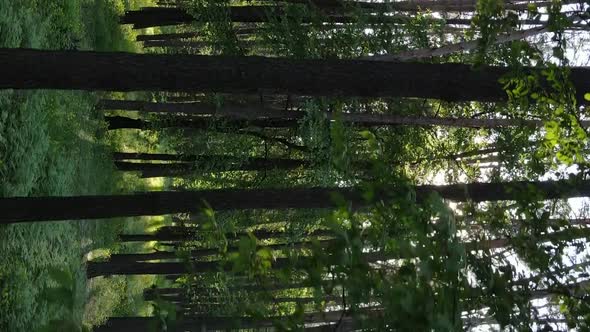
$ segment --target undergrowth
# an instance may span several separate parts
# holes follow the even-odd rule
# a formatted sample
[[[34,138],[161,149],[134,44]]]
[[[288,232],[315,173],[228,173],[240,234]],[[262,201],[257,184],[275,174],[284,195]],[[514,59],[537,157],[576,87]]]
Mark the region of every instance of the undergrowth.
[[[114,169],[110,155],[109,141],[105,139],[105,127],[101,113],[93,108],[99,95],[87,92],[35,90],[29,91],[0,90],[0,193],[1,197],[22,196],[103,194],[118,190],[125,185]],[[114,302],[95,309],[106,311],[93,316],[107,315],[123,302],[117,282],[112,282],[113,292],[88,292],[83,258],[85,253],[97,247],[109,246],[124,226],[124,220],[98,221],[85,220],[0,226],[0,324],[0,331],[36,331],[50,320],[63,317],[66,311],[56,300],[47,298],[42,291],[53,282],[46,274],[49,269],[56,268],[69,271],[73,275],[78,291],[74,296],[74,321],[82,323],[86,302]],[[130,28],[118,26],[118,15],[136,3],[120,0],[0,0],[0,47],[19,47],[49,49],[74,49],[108,51],[137,51]],[[109,301],[99,296],[114,296]]]

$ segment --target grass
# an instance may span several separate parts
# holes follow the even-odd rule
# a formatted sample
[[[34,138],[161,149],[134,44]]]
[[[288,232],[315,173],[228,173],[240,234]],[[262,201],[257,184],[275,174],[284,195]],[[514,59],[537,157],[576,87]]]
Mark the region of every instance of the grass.
[[[105,128],[99,112],[93,107],[98,96],[92,93],[64,91],[22,91],[2,90],[0,96],[0,194],[4,197],[17,196],[68,195],[107,193],[123,188],[126,184],[114,170],[109,155],[109,141],[104,138]],[[92,248],[110,246],[116,235],[124,226],[124,220],[114,220],[109,222],[83,221],[11,225],[0,228],[0,331],[36,331],[52,319],[61,318],[69,312],[59,302],[45,297],[43,290],[54,282],[47,276],[47,270],[53,267],[72,272],[78,291],[74,297],[73,320],[80,323],[87,317],[105,316],[118,309],[124,301],[119,287],[130,287],[119,280],[106,280],[97,288],[87,286],[84,265],[82,259],[84,253]],[[140,4],[121,0],[0,0],[0,47],[23,47],[49,49],[79,49],[136,51],[129,28],[119,26],[117,17],[127,6]],[[133,293],[138,293],[139,283],[130,286]]]

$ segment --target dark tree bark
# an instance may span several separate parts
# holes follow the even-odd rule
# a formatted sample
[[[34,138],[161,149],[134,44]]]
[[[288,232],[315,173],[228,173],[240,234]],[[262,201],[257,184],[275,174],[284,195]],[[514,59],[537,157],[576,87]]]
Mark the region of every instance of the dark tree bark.
[[[118,161],[114,162],[117,169],[123,171],[130,171],[141,172],[141,178],[166,177],[172,177],[183,176],[191,174],[213,172],[246,171],[255,171],[260,172],[274,170],[293,170],[302,167],[309,166],[309,163],[303,160],[274,158],[267,159],[261,158],[252,158],[240,163],[223,163],[223,161],[213,161],[217,164],[212,165],[211,162],[195,163],[137,163]]]
[[[202,35],[202,33],[194,32],[185,32],[183,33],[169,33],[165,34],[143,35],[139,35],[136,37],[136,41],[154,41],[175,40],[195,38]]]
[[[121,24],[133,24],[134,29],[162,26],[187,24],[194,22],[204,22],[203,18],[193,16],[181,8],[151,7],[144,7],[139,10],[127,11],[120,19]],[[233,6],[227,7],[229,21],[245,23],[267,23],[271,17],[282,17],[287,15],[282,6]],[[324,22],[341,23],[351,23],[359,21],[359,17],[346,6],[320,3],[325,1],[316,1],[315,7],[324,17]],[[397,11],[415,11],[421,5],[403,5],[393,8],[388,5],[396,7],[395,3],[391,4],[369,3],[356,3],[369,13]],[[404,15],[366,15],[362,18],[371,24],[401,24],[409,22],[413,17]],[[473,11],[475,3],[454,6],[441,4],[439,0],[422,3],[424,9],[457,11],[462,10]],[[471,25],[471,19],[444,19],[430,18],[434,21],[442,21],[448,24],[456,24]],[[539,20],[523,19],[521,24],[538,24]],[[311,23],[314,19],[310,17],[297,17],[303,23]],[[526,4],[513,4],[514,11],[525,6],[526,10]],[[299,0],[295,0],[291,2],[300,2]]]
[[[197,332],[217,330],[242,329],[249,329],[269,327],[274,326],[276,320],[283,319],[285,317],[269,317],[264,319],[247,317],[235,317],[185,316],[175,322],[174,326],[167,330],[173,332]],[[151,326],[157,326],[159,318],[153,317],[110,317],[108,321],[103,325],[107,328],[99,327],[94,331],[103,332],[109,332],[150,331]],[[341,311],[330,311],[326,312],[320,312],[306,313],[301,322],[306,324],[328,322],[336,322],[346,315]]]
[[[201,212],[206,205],[218,211],[253,209],[311,209],[332,208],[337,206],[332,197],[336,193],[354,209],[361,208],[368,205],[362,191],[357,188],[317,188],[264,189],[231,189],[173,192],[153,192],[130,195],[107,195],[52,197],[17,197],[0,199],[0,223],[5,224],[9,223],[77,219],[91,219],[169,214],[187,212]],[[421,201],[436,192],[443,198],[455,201],[463,201],[470,200],[475,202],[505,200],[516,200],[534,194],[539,200],[560,198],[583,197],[590,195],[590,181],[573,178],[568,180],[538,182],[525,181],[502,183],[473,183],[436,186],[426,185],[414,187],[417,201]],[[374,200],[387,200],[390,196],[386,189],[374,193]]]
[[[201,156],[191,155],[174,154],[158,153],[143,153],[121,152],[113,152],[113,159],[117,161],[133,160],[152,161],[169,161],[186,162],[203,160],[207,160],[211,158],[222,157],[228,157],[226,156],[218,155],[209,156],[205,155]],[[230,156],[230,158],[236,158]]]
[[[347,8],[345,7],[355,8],[355,7],[367,10],[372,12],[408,11],[413,12],[419,11],[446,12],[472,12],[476,10],[477,0],[421,0],[397,1],[391,1],[387,3],[381,3],[357,1],[339,0],[272,0],[275,2],[306,4],[310,4],[318,8],[325,10]],[[528,3],[520,3],[518,4],[506,3],[504,8],[512,10],[528,10]],[[548,6],[551,2],[549,1],[534,3],[539,7]]]
[[[93,328],[93,332],[119,332],[142,331],[160,331],[161,329],[160,323],[158,318],[152,317],[110,317],[103,325]]]
[[[181,48],[191,48],[195,49],[200,50],[207,47],[212,47],[216,44],[208,41],[194,41],[172,40],[155,40],[153,41],[146,41],[143,43],[144,47],[158,47]],[[252,40],[240,40],[238,43],[241,48],[247,49],[258,46],[264,46],[260,41]]]
[[[186,32],[182,33],[169,33],[165,34],[143,35],[139,35],[136,37],[136,41],[155,41],[176,40],[189,39],[196,38],[202,36],[202,33],[194,32]],[[254,34],[259,32],[259,28],[238,27],[233,31],[239,36]]]
[[[203,18],[193,16],[185,10],[181,8],[149,7],[144,7],[139,10],[126,11],[124,15],[120,17],[120,24],[133,24],[133,29],[138,29],[161,26],[177,25],[186,24],[194,22],[206,22]],[[281,17],[287,15],[282,6],[264,6],[252,5],[250,6],[231,6],[227,7],[228,19],[233,22],[246,23],[263,23],[268,22],[271,17]],[[320,10],[324,17],[325,22],[340,23],[350,23],[357,22],[359,18],[341,7],[333,7],[326,10]],[[376,24],[391,23],[404,23],[409,21],[412,17],[399,15],[393,16],[390,15],[386,16],[382,15],[378,16],[370,15],[364,18],[370,23]],[[297,17],[303,23],[310,23],[315,20],[311,17]],[[207,20],[212,19],[207,16]]]
[[[226,261],[218,261],[180,262],[160,262],[156,263],[138,262],[116,262],[112,261],[104,262],[94,262],[92,261],[87,263],[87,277],[91,278],[99,276],[118,275],[178,275],[190,273],[200,273],[220,271],[230,272],[233,267]],[[317,263],[308,257],[299,257],[297,261],[293,263],[290,258],[278,258],[272,262],[272,269],[281,269],[292,268],[301,269],[307,267]],[[380,260],[385,260],[388,256],[378,253],[364,253],[362,258],[365,263],[374,262]]]
[[[164,241],[189,241],[194,239],[203,231],[196,227],[163,226],[158,229],[158,231],[152,234],[120,234],[118,239],[122,242],[129,242]],[[280,230],[274,230],[259,229],[250,232],[258,239],[265,240],[279,238],[288,234]],[[308,235],[311,236],[332,236],[334,232],[327,230],[315,230]],[[228,240],[235,240],[247,235],[245,232],[226,233],[225,235]]]
[[[234,119],[219,117],[212,119],[201,117],[180,117],[178,116],[164,119],[155,123],[150,121],[119,116],[105,116],[104,118],[107,124],[109,130],[126,129],[138,129],[143,130],[161,128],[187,128],[200,130],[230,128],[237,128],[239,129],[251,127],[270,128],[292,128],[297,126],[298,122],[293,119],[255,119],[251,120],[239,119]]]
[[[28,89],[33,88],[126,91],[151,90],[219,92],[238,93],[256,93],[261,89],[284,92],[297,95],[379,97],[410,97],[442,99],[449,101],[505,101],[507,96],[498,80],[510,72],[510,68],[494,67],[479,67],[475,69],[468,65],[454,64],[401,63],[391,62],[384,63],[358,60],[299,60],[275,58],[140,54],[72,51],[45,51],[25,49],[0,49],[0,88]],[[590,68],[578,67],[571,69],[570,77],[579,103],[587,103],[583,94],[590,90]],[[522,68],[523,72],[538,73],[540,69]]]
[[[149,253],[116,254],[110,255],[110,261],[117,262],[126,262],[130,263],[137,262],[143,262],[157,260],[163,260],[180,259],[186,257],[193,259],[198,259],[219,254],[219,248],[211,248],[209,249],[198,249],[187,252],[186,255],[173,251],[160,251]],[[292,250],[312,247],[312,242],[308,241],[300,241],[293,243],[283,243],[261,246],[259,248],[266,248],[272,250],[283,250],[287,249]],[[334,242],[334,240],[318,240],[317,243],[322,246],[328,246]],[[227,251],[231,253],[238,252],[238,246],[233,245],[228,247]],[[310,234],[316,236],[329,235],[333,235],[323,231],[320,233]]]
[[[220,116],[232,120],[250,120],[262,122],[261,124],[271,121],[268,125],[272,125],[272,121],[277,121],[279,125],[295,125],[295,119],[301,119],[305,116],[305,112],[278,110],[254,106],[228,106],[219,108],[203,103],[161,103],[125,100],[101,100],[97,107],[101,109],[112,109],[159,113],[179,113],[206,116]],[[543,121],[538,120],[516,119],[470,118],[463,118],[420,116],[402,116],[393,114],[361,113],[350,112],[339,114],[338,118],[345,123],[363,127],[398,125],[423,126],[438,126],[472,128],[497,128],[523,126],[528,127],[543,127]],[[333,120],[333,113],[326,112],[326,120]],[[582,121],[581,125],[588,127],[589,121]]]

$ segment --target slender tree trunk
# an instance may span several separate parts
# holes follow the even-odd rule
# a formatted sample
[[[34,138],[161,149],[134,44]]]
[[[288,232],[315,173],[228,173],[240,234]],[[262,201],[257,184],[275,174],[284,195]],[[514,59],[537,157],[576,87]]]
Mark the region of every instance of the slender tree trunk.
[[[469,41],[446,45],[436,48],[429,48],[405,51],[395,54],[375,55],[361,58],[364,60],[377,61],[410,61],[447,55],[458,52],[475,50],[480,45],[478,40],[473,41]],[[542,26],[525,30],[517,31],[504,35],[497,36],[494,41],[494,44],[500,44],[523,39],[551,31],[548,27]]]
[[[454,64],[401,63],[352,60],[299,60],[275,58],[140,54],[97,52],[45,51],[25,49],[0,49],[0,88],[13,88],[22,89],[35,88],[126,91],[150,90],[255,93],[262,89],[300,95],[328,96],[333,95],[367,97],[412,97],[441,99],[449,101],[502,101],[507,99],[507,95],[498,80],[510,72],[510,68],[496,67],[479,67],[475,69],[468,65]],[[583,94],[590,90],[590,68],[579,67],[570,69],[570,76],[579,104],[587,103]],[[523,72],[538,73],[540,69],[522,68]]]
[[[155,40],[153,41],[144,41],[144,47],[158,47],[181,48],[191,48],[200,50],[207,47],[212,47],[216,44],[208,41],[194,41],[172,40]],[[254,47],[263,45],[260,41],[250,40],[242,40],[238,42],[240,47],[248,49]]]
[[[258,121],[264,124],[270,121],[269,126],[273,125],[272,121],[276,121],[277,125],[295,125],[293,120],[299,120],[305,116],[305,112],[277,110],[253,106],[242,107],[230,106],[219,108],[202,103],[157,103],[140,101],[120,100],[101,100],[97,107],[101,109],[112,109],[159,113],[181,113],[193,115],[212,116],[223,116],[230,120],[247,120]],[[401,116],[393,114],[359,113],[340,113],[338,117],[342,122],[363,127],[397,125],[458,127],[467,128],[497,128],[522,126],[533,127],[540,127],[544,125],[543,121],[537,120],[480,118],[464,118],[417,116]],[[325,112],[327,120],[333,120],[334,114]],[[583,126],[589,126],[590,121],[582,121]],[[131,126],[148,126],[132,123]],[[180,120],[179,126],[183,125],[184,121]],[[120,128],[113,124],[113,128]],[[176,123],[172,122],[172,126]]]
[[[218,248],[212,248],[210,249],[200,249],[192,250],[185,254],[172,251],[160,251],[149,253],[116,254],[110,255],[110,261],[117,262],[125,262],[129,263],[140,262],[144,262],[156,260],[164,260],[179,259],[187,257],[191,259],[200,259],[209,256],[218,255],[220,252]],[[297,250],[312,247],[312,241],[299,241],[294,243],[283,243],[260,246],[260,248],[265,248],[271,250]],[[316,240],[317,244],[324,247],[328,246],[334,242],[334,240]],[[234,253],[239,251],[239,246],[233,245],[227,248],[227,253]],[[311,234],[316,236],[320,236],[325,234]]]
[[[202,273],[220,271],[231,271],[233,266],[225,260],[217,260],[215,261],[183,262],[160,262],[156,263],[136,262],[131,263],[125,262],[116,262],[112,261],[106,262],[96,262],[92,261],[87,263],[87,277],[91,278],[99,276],[118,275],[171,275],[193,273]],[[306,267],[311,264],[317,264],[308,257],[300,257],[295,264],[288,258],[278,258],[272,262],[272,269],[277,269],[294,268],[301,269]],[[386,259],[388,257],[380,253],[364,253],[362,258],[365,263],[373,262]]]
[[[353,208],[362,208],[368,204],[361,189],[353,188],[317,188],[264,189],[230,189],[172,192],[168,191],[143,193],[131,195],[108,195],[49,197],[17,197],[0,199],[0,223],[31,222],[76,219],[91,219],[169,214],[178,213],[200,212],[206,205],[218,211],[253,209],[297,209],[332,208],[337,206],[332,197],[336,193]],[[474,202],[506,200],[515,200],[534,192],[540,200],[590,196],[590,181],[573,178],[568,180],[538,182],[532,181],[525,181],[501,183],[473,183],[436,186],[426,185],[414,187],[417,201],[422,201],[436,191],[443,198],[456,201],[470,200]],[[385,189],[374,193],[374,200],[387,200],[390,195]]]
[[[194,17],[181,8],[151,7],[144,7],[139,10],[125,12],[120,18],[120,24],[133,24],[133,29],[138,29],[161,26],[188,24],[194,22],[202,22],[204,21]],[[233,22],[250,23],[263,23],[268,22],[270,17],[281,17],[287,15],[282,6],[252,6],[230,6],[226,8],[229,20]],[[359,20],[355,13],[342,6],[315,6],[324,17],[325,22],[342,23],[353,23]],[[372,24],[396,23],[401,24],[409,22],[413,17],[404,15],[366,15],[362,18]],[[468,7],[463,5],[454,7],[434,5],[440,1],[431,1],[431,9],[455,11],[466,9],[472,12],[473,4]],[[387,5],[378,3],[366,3],[361,6],[374,8],[363,8],[381,12],[389,12]],[[456,24],[471,25],[471,19],[446,19],[446,24]],[[315,20],[311,17],[297,17],[301,23],[311,23]],[[534,24],[538,24],[538,21],[524,19],[519,22]],[[514,4],[513,8],[522,7],[527,5]],[[416,9],[420,6],[413,5],[413,8],[406,7],[406,9]],[[390,8],[396,11],[403,11],[395,8]],[[434,20],[441,20],[436,18],[430,18]]]
[[[193,32],[184,32],[182,33],[168,33],[164,34],[144,35],[139,35],[136,37],[136,41],[158,41],[175,40],[195,38],[201,36],[203,33]]]
[[[157,121],[156,123],[140,119],[135,119],[119,116],[105,116],[104,118],[107,124],[109,130],[126,129],[138,129],[143,130],[161,128],[187,128],[201,130],[214,129],[235,132],[234,130],[228,130],[231,128],[238,128],[238,129],[251,127],[268,128],[295,128],[299,123],[293,119],[255,119],[251,120],[241,119],[233,119],[221,117],[217,117],[213,119],[202,117],[182,117],[180,116],[165,118],[161,121]],[[217,122],[223,126],[216,126]]]
[[[179,113],[200,116],[220,116],[232,119],[262,120],[263,119],[300,119],[304,117],[304,112],[279,110],[275,109],[262,107],[258,105],[254,106],[225,106],[219,108],[213,105],[202,102],[189,102],[179,103],[157,102],[150,102],[134,100],[122,100],[104,99],[99,101],[96,107],[102,110],[124,110],[151,113],[175,114]]]
[[[408,11],[411,12],[423,11],[440,12],[472,12],[476,11],[477,0],[464,0],[460,1],[452,0],[421,0],[399,1],[392,1],[385,3],[339,0],[272,0],[275,2],[279,2],[306,4],[310,4],[318,8],[325,10],[347,8],[345,7],[355,8],[355,7],[374,12]],[[514,4],[510,3],[506,3],[505,8],[511,10],[528,10],[528,3],[520,3]],[[537,7],[544,7],[552,3],[549,1],[535,2]]]
[[[136,41],[155,41],[176,40],[189,39],[201,37],[204,34],[196,32],[185,32],[181,33],[169,33],[149,35],[139,35],[136,37]],[[259,32],[259,28],[236,27],[234,30],[238,36],[250,35]]]
[[[126,11],[124,15],[120,17],[120,24],[133,24],[133,29],[138,29],[161,26],[178,25],[204,21],[193,16],[188,13],[184,9],[178,8],[152,7],[144,7],[139,10],[131,11]],[[231,6],[227,7],[228,18],[231,22],[244,23],[266,23],[273,17],[281,17],[287,15],[282,6],[262,6],[253,5],[249,6]],[[359,20],[354,14],[340,8],[332,8],[322,13],[326,22],[341,23],[353,23]],[[399,15],[393,16],[389,15],[371,16],[364,17],[370,23],[376,24],[389,23],[404,23],[409,21],[411,17]],[[311,23],[315,21],[311,16],[297,17],[301,23]],[[216,19],[207,17],[207,19]]]
[[[172,154],[158,153],[144,153],[122,152],[113,152],[113,159],[117,161],[133,160],[152,161],[169,161],[186,162],[204,160],[208,160],[219,157],[221,158],[229,156],[217,155],[204,155],[200,156],[192,155]],[[228,157],[232,159],[236,159],[238,158],[232,157]]]
[[[276,170],[292,170],[310,165],[305,160],[272,158],[271,159],[257,158],[251,158],[241,163],[227,164],[220,161],[213,160],[208,163],[204,162],[200,164],[198,163],[139,163],[116,161],[115,165],[119,171],[132,171],[141,172],[141,178],[166,177],[173,177],[184,176],[195,173],[242,171],[254,171],[258,172]],[[212,162],[217,163],[212,166]]]
[[[162,226],[157,232],[150,234],[120,234],[118,239],[122,242],[135,242],[158,241],[189,241],[194,239],[204,232],[195,227]],[[260,240],[264,240],[280,238],[287,234],[283,231],[279,230],[273,230],[260,229],[249,232]],[[333,232],[328,230],[315,230],[308,235],[311,236],[333,236]],[[236,240],[248,234],[243,232],[239,232],[237,233],[227,233],[225,235],[228,240]]]

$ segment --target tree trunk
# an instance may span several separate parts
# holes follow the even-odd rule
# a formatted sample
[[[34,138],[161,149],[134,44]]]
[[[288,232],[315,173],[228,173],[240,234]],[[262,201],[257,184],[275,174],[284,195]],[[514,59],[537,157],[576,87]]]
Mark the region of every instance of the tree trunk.
[[[373,12],[381,12],[404,11],[415,12],[420,11],[443,12],[472,12],[476,11],[477,0],[422,0],[394,1],[379,3],[358,1],[336,0],[272,0],[278,2],[306,4],[310,4],[318,8],[326,10],[333,9],[339,9],[348,7],[353,8],[359,8]],[[514,4],[510,3],[506,3],[504,8],[512,10],[528,10],[528,3],[520,3]],[[536,7],[543,7],[551,4],[551,1],[535,2]]]
[[[186,255],[185,254],[173,251],[160,251],[149,253],[114,254],[111,255],[109,261],[133,263],[136,262],[144,262],[156,260],[173,259],[180,259],[186,257],[193,259],[198,259],[209,256],[218,255],[220,252],[218,248],[212,248],[210,249],[198,249],[189,251]],[[308,241],[299,241],[294,243],[283,243],[259,246],[261,248],[265,248],[271,250],[283,250],[287,249],[291,250],[295,250],[312,247],[312,242]],[[316,240],[317,244],[324,247],[334,243],[334,240]],[[227,252],[230,253],[238,252],[239,250],[238,246],[232,245],[227,248]],[[320,234],[316,233],[312,233],[311,235],[319,236],[324,235],[333,235],[331,234],[322,234],[327,232],[322,231]]]
[[[120,275],[175,275],[191,273],[201,273],[221,271],[230,272],[233,267],[230,263],[224,260],[214,260],[216,261],[182,262],[160,262],[156,263],[138,262],[133,263],[108,261],[109,262],[96,262],[92,261],[87,263],[87,277],[91,278],[99,276]],[[272,269],[281,269],[292,268],[301,269],[318,263],[308,257],[300,257],[294,264],[290,258],[278,258],[272,262]],[[387,256],[380,253],[364,253],[362,259],[366,263],[387,259]]]
[[[194,22],[207,22],[204,20],[193,16],[185,10],[181,8],[149,7],[144,7],[139,10],[130,11],[126,11],[124,15],[120,17],[120,24],[133,24],[133,29],[140,29],[161,26],[177,25],[186,24]],[[231,22],[242,23],[264,23],[269,22],[270,18],[282,17],[287,15],[282,6],[264,6],[252,5],[250,6],[232,6],[226,7],[228,18]],[[340,8],[330,8],[332,9],[322,11],[325,22],[340,23],[351,23],[356,22],[360,19],[352,13]],[[410,21],[411,17],[400,15],[393,16],[389,15],[370,15],[363,18],[369,23],[375,24],[392,23],[404,23]],[[314,22],[314,18],[310,16],[298,17],[298,19],[301,23],[310,23]],[[206,20],[218,18],[207,17]]]
[[[241,171],[254,171],[259,172],[275,170],[293,170],[302,167],[309,166],[309,163],[303,160],[273,158],[269,159],[259,158],[251,158],[241,163],[227,164],[222,161],[213,160],[208,163],[204,162],[200,164],[198,163],[139,163],[116,161],[115,165],[119,171],[136,171],[141,173],[141,178],[166,177],[172,177],[185,176],[194,173]]]
[[[132,195],[106,195],[51,197],[16,197],[0,199],[0,223],[32,222],[75,219],[73,220],[156,215],[179,213],[200,212],[207,206],[219,211],[254,209],[316,209],[337,207],[332,197],[336,193],[355,210],[368,205],[362,190],[353,187],[339,188],[326,188],[318,187],[311,188],[265,189],[230,189],[172,192],[171,191],[140,193]],[[455,201],[465,201],[470,200],[474,202],[508,200],[514,200],[534,194],[540,199],[583,197],[590,195],[590,181],[573,178],[568,180],[538,182],[526,181],[499,183],[478,183],[443,185],[439,186],[425,185],[413,187],[418,203],[436,192],[443,198]],[[386,189],[375,192],[373,201],[387,200],[390,196]]]
[[[35,88],[121,91],[154,90],[244,93],[256,93],[261,89],[284,92],[288,94],[322,96],[393,97],[410,97],[442,99],[449,101],[503,101],[507,99],[507,95],[498,80],[510,72],[511,68],[495,67],[479,67],[475,69],[468,65],[456,64],[401,63],[352,60],[299,60],[275,58],[141,54],[71,51],[45,51],[26,49],[0,49],[0,88],[30,89]],[[587,103],[583,94],[590,90],[590,68],[578,67],[570,69],[570,75],[579,103]],[[522,68],[522,72],[537,73],[542,69]]]
[[[150,234],[120,234],[119,237],[120,242],[136,242],[159,241],[189,241],[195,239],[199,234],[204,232],[195,227],[162,226],[157,232]],[[249,232],[259,240],[265,240],[279,238],[286,235],[287,233],[281,230],[273,230],[260,229]],[[333,236],[333,232],[328,230],[315,230],[308,235],[311,236]],[[243,232],[239,232],[237,233],[227,233],[225,235],[228,240],[236,240],[243,236],[247,236],[247,233]]]
[[[255,124],[271,126],[292,126],[299,120],[305,116],[305,112],[278,110],[252,106],[228,106],[219,108],[206,104],[197,102],[193,103],[161,103],[125,100],[101,100],[97,107],[101,109],[127,110],[144,112],[163,113],[180,113],[205,116],[223,116],[231,124],[233,120],[250,120]],[[497,128],[522,126],[533,127],[541,127],[545,124],[539,120],[513,119],[432,117],[428,116],[401,116],[393,114],[363,113],[339,113],[338,118],[345,123],[362,127],[397,125],[458,127],[465,128]],[[192,126],[192,120],[179,119],[178,126]],[[129,126],[150,127],[145,124],[130,122]],[[325,112],[327,120],[333,120],[333,113]],[[583,126],[589,127],[590,121],[580,121]],[[122,126],[113,125],[112,128],[121,128],[128,123],[124,120]],[[169,126],[174,126],[178,122],[172,121]],[[238,121],[236,125],[245,125]],[[106,119],[110,122],[110,118]],[[197,117],[196,121],[200,121]]]
[[[194,41],[172,40],[155,40],[153,41],[146,41],[143,43],[144,47],[159,47],[182,48],[191,48],[195,49],[200,50],[207,47],[212,47],[216,44],[208,41]],[[260,41],[252,40],[240,40],[238,43],[240,47],[247,49],[250,48],[263,45]]]
[[[158,41],[173,40],[190,39],[199,37],[204,35],[202,33],[194,32],[184,32],[182,33],[169,33],[149,35],[139,35],[136,37],[136,41]],[[259,28],[246,28],[238,27],[234,29],[235,33],[239,36],[249,35],[257,33],[259,30]]]
[[[194,32],[185,32],[181,33],[169,33],[165,34],[145,35],[139,35],[136,37],[136,41],[160,41],[171,40],[188,39],[197,37],[202,36],[202,33]]]
[[[436,48],[428,48],[415,50],[403,51],[396,54],[374,55],[372,56],[362,57],[363,60],[378,61],[411,61],[434,57],[443,56],[458,52],[475,50],[479,45],[479,40],[475,40],[446,45]],[[500,44],[523,39],[551,31],[548,27],[542,26],[524,30],[516,31],[509,34],[497,36],[493,43],[496,44]]]
[[[133,24],[133,29],[138,29],[161,26],[188,24],[194,22],[204,22],[202,18],[194,17],[182,8],[150,7],[144,7],[139,10],[127,11],[120,18],[120,24]],[[282,17],[287,15],[282,6],[262,6],[252,5],[250,6],[232,6],[226,7],[228,18],[231,22],[252,23],[267,23],[271,17]],[[326,5],[328,6],[315,6],[323,16],[325,22],[340,23],[351,23],[359,21],[359,17],[352,11],[342,6]],[[404,15],[366,15],[362,18],[371,24],[401,24],[409,22],[413,17]],[[430,9],[454,11],[466,10],[473,11],[473,4],[455,6],[441,5],[439,1],[431,1],[422,5],[424,9]],[[365,3],[360,5],[370,12],[379,12],[404,11],[404,9],[395,8],[395,3],[384,4],[376,3]],[[447,24],[456,24],[471,25],[471,19],[448,19],[444,20]],[[297,17],[301,23],[311,23],[315,21],[313,17]],[[538,20],[524,19],[519,21],[525,24],[539,24]],[[405,11],[413,11],[421,6],[406,5]],[[527,4],[514,4],[512,8],[527,7]],[[432,21],[443,21],[442,19],[431,17]],[[387,7],[392,4],[394,8]]]
[[[92,332],[120,332],[143,331],[161,331],[160,323],[158,318],[152,317],[110,317],[103,325],[93,328]]]
[[[225,317],[197,316],[186,316],[179,319],[175,322],[174,327],[169,327],[168,332],[195,332],[240,329],[252,329],[269,327],[273,327],[277,320],[285,319],[285,317],[269,317],[264,319],[247,317]],[[95,331],[101,332],[138,331],[150,331],[150,326],[158,326],[159,318],[151,317],[110,317],[103,327],[99,327]],[[336,322],[346,315],[341,311],[329,311],[325,312],[320,312],[306,313],[302,318],[302,322],[307,324],[327,322]]]
[[[273,119],[277,120],[282,119],[301,119],[305,115],[304,112],[279,110],[270,108],[266,108],[258,105],[252,106],[231,106],[217,107],[208,103],[200,102],[169,103],[167,102],[151,102],[135,100],[125,100],[103,99],[96,105],[97,109],[106,110],[121,110],[136,111],[148,113],[176,114],[178,113],[197,116],[215,116],[226,117],[230,119],[253,120]]]
[[[235,128],[239,129],[251,127],[268,128],[295,128],[299,123],[293,119],[255,119],[251,120],[241,119],[235,119],[220,117],[211,118],[199,117],[184,117],[180,116],[163,118],[163,121],[152,122],[140,119],[135,119],[119,116],[105,116],[104,118],[107,124],[109,130],[126,129],[138,129],[142,130],[162,128],[183,128],[201,130],[215,129],[227,132],[235,132],[235,130],[229,130]]]
[[[121,152],[113,152],[113,159],[116,161],[134,160],[151,161],[169,161],[186,162],[204,160],[209,160],[212,158],[223,157],[227,157],[229,156],[217,155],[205,155],[201,156],[191,155],[174,154],[156,153],[143,153]],[[228,157],[232,159],[236,159],[238,158],[232,157]]]

